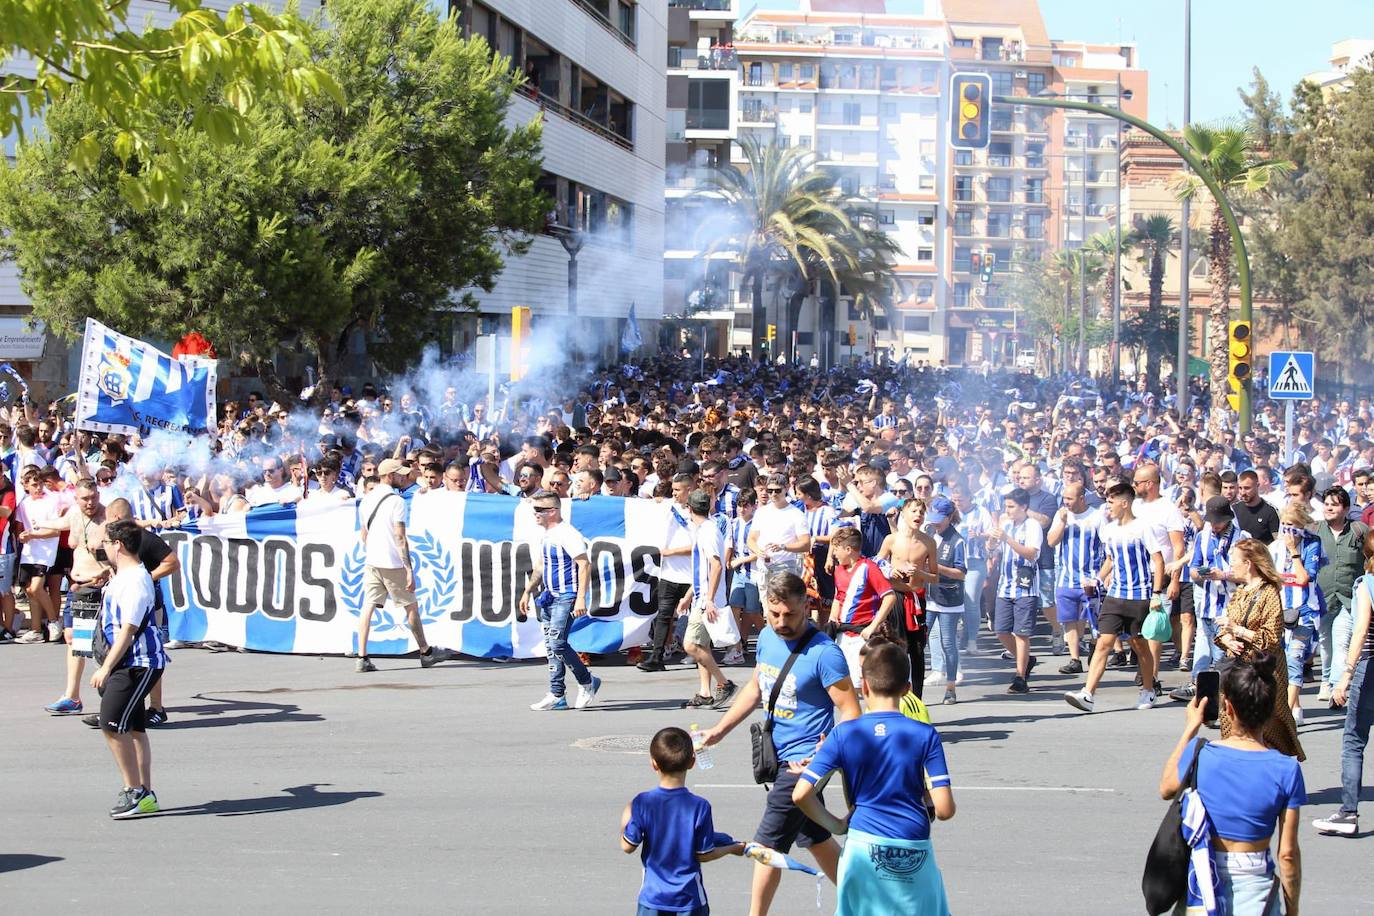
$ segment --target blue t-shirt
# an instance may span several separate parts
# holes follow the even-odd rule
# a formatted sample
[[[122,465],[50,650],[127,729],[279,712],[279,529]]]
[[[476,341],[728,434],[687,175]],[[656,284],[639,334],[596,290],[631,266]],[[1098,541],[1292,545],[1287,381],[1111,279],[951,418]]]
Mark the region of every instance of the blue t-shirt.
[[[660,787],[639,794],[631,801],[631,815],[623,836],[631,845],[640,846],[644,873],[638,902],[648,908],[676,912],[688,912],[708,905],[697,854],[707,852],[716,847],[710,803],[685,788],[665,789]]]
[[[839,647],[823,633],[809,631],[797,641],[787,643],[769,627],[760,634],[757,647],[758,677],[762,705],[766,711],[768,698],[779,673],[800,641],[810,639],[790,671],[779,693],[774,712],[773,740],[780,761],[798,761],[813,755],[818,741],[833,728],[834,720],[834,705],[827,691],[829,687],[849,677],[848,665]]]
[[[1216,835],[1226,839],[1241,841],[1255,841],[1272,837],[1285,808],[1298,808],[1307,803],[1304,779],[1298,760],[1274,750],[1246,751],[1209,743],[1198,766],[1197,784]],[[1179,762],[1178,773],[1180,780],[1185,779],[1200,739],[1194,739],[1184,751]]]
[[[925,776],[929,776],[931,788],[950,787],[950,778],[940,738],[932,726],[909,718],[900,712],[874,712],[836,726],[800,778],[815,784],[836,768],[844,772],[848,795],[854,807],[849,827],[883,838],[924,841],[930,837],[930,822],[924,806]]]

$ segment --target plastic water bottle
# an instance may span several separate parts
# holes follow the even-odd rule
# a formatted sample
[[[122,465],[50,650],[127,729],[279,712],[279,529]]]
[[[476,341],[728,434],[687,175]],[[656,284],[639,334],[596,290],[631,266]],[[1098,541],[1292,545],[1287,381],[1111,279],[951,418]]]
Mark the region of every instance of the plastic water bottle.
[[[714,768],[714,760],[711,748],[705,744],[697,723],[690,724],[690,730],[694,738],[694,750],[698,768],[702,770],[708,770]]]

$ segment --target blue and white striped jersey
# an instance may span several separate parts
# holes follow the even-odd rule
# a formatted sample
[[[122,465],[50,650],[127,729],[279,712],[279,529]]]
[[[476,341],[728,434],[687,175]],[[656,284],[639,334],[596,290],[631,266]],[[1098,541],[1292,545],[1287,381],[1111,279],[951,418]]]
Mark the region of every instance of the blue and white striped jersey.
[[[1298,625],[1315,626],[1326,608],[1324,596],[1316,581],[1318,570],[1329,562],[1317,534],[1299,529],[1299,558],[1291,558],[1282,532],[1268,548],[1276,568],[1286,582],[1281,591],[1281,600],[1285,609],[1300,609]],[[1299,565],[1305,568],[1309,576],[1309,583],[1304,586],[1287,584],[1292,578]]]
[[[726,589],[727,577],[723,569],[725,546],[725,539],[718,525],[710,519],[699,525],[694,535],[692,555],[692,575],[693,607],[704,608],[709,600],[716,608],[724,608],[728,605]],[[715,591],[708,594],[712,559],[721,562],[722,569]]]
[[[581,533],[567,522],[563,522],[545,531],[541,548],[543,585],[556,598],[575,596],[578,586],[578,572],[575,559],[588,554],[587,542]]]
[[[1099,510],[1089,509],[1081,514],[1069,513],[1062,540],[1056,545],[1055,584],[1057,588],[1081,588],[1085,580],[1095,580],[1102,565],[1104,550],[1098,533],[1105,517]]]
[[[170,519],[187,506],[183,493],[178,485],[163,483],[154,488],[150,494],[152,499],[163,519]]]
[[[156,603],[155,592],[156,586],[147,570],[141,565],[127,567],[117,571],[103,591],[100,624],[110,645],[114,644],[121,628],[127,625],[143,628],[142,632],[135,637],[117,667],[162,668],[168,664],[159,629],[153,620],[146,620],[153,612]]]
[[[1224,616],[1226,604],[1235,586],[1232,582],[1206,580],[1197,576],[1197,570],[1203,568],[1217,569],[1224,572],[1230,569],[1229,556],[1231,548],[1236,542],[1250,538],[1248,534],[1233,522],[1221,535],[1216,535],[1210,524],[1206,524],[1194,539],[1190,564],[1190,574],[1199,589],[1195,612],[1200,619],[1216,619]]]
[[[985,536],[995,528],[994,518],[982,507],[976,504],[971,504],[968,512],[961,512],[957,528],[965,540],[966,559],[971,564],[976,561],[985,562],[988,557]]]
[[[740,494],[739,487],[728,482],[722,492],[715,497],[714,508],[714,514],[724,516],[728,518],[734,518],[737,513],[737,505]]]
[[[726,535],[726,542],[732,553],[732,559],[749,555],[748,537],[752,526],[752,518],[747,521],[740,516],[729,520]],[[751,561],[738,567],[732,571],[734,582],[745,583],[755,583],[755,570],[760,564],[756,561]]]
[[[1162,553],[1162,548],[1151,524],[1145,519],[1135,518],[1126,525],[1111,520],[1101,527],[1099,533],[1103,548],[1111,562],[1110,579],[1107,589],[1107,596],[1128,600],[1148,600],[1153,592],[1153,568],[1150,556],[1155,553]]]
[[[1026,559],[1017,554],[1008,544],[1001,544],[1000,575],[997,596],[1004,598],[1015,598],[1039,595],[1037,559],[1043,544],[1043,529],[1037,521],[1028,517],[1019,526],[1008,521],[1001,526],[1011,539],[1027,547],[1033,547],[1036,551],[1036,558]]]
[[[840,519],[836,509],[828,505],[822,505],[816,508],[808,510],[804,509],[806,517],[808,532],[813,538],[830,536],[834,529],[849,524],[844,520]],[[825,549],[824,545],[820,545],[818,549]]]

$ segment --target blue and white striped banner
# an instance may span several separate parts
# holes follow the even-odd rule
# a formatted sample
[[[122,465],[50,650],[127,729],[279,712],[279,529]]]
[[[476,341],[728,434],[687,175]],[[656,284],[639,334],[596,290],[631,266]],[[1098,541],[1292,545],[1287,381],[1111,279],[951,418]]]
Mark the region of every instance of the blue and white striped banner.
[[[194,435],[204,434],[215,422],[216,361],[192,358],[175,359],[145,342],[116,332],[88,317],[85,332],[75,414],[77,428],[108,433],[137,434],[159,429]]]
[[[217,516],[162,533],[181,560],[181,573],[162,582],[173,640],[215,641],[260,651],[311,654],[340,654],[355,650],[364,569],[357,501],[306,500],[296,506],[262,506],[245,514]],[[515,621],[516,606],[538,555],[539,530],[528,502],[500,495],[440,490],[408,498],[408,534],[416,571],[416,593],[427,641],[473,656],[530,658],[545,655],[540,628],[533,615],[524,623]],[[667,519],[666,506],[650,500],[595,497],[586,501],[565,500],[564,517],[588,539],[591,576],[588,591],[589,614],[574,620],[569,642],[579,652],[608,653],[643,644],[654,615],[653,590]],[[401,608],[389,604],[373,614],[368,654],[397,655],[416,650]]]

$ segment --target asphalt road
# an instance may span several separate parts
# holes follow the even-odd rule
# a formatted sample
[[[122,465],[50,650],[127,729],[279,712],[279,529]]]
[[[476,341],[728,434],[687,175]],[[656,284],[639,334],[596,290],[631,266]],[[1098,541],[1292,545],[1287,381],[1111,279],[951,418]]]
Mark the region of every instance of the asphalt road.
[[[628,798],[655,783],[644,747],[657,727],[710,720],[677,705],[696,685],[692,668],[650,676],[629,668],[603,667],[603,703],[583,712],[533,713],[526,708],[545,688],[543,664],[489,664],[461,661],[422,671],[414,659],[378,660],[379,672],[358,676],[350,660],[177,650],[166,682],[172,722],[153,733],[155,786],[165,814],[137,821],[113,822],[105,814],[119,786],[114,764],[98,735],[75,718],[51,718],[40,709],[59,693],[62,665],[58,648],[4,645],[0,650],[0,731],[9,791],[0,812],[0,913],[217,913],[436,912],[548,914],[633,912],[641,872],[638,861],[617,849],[618,817]],[[955,820],[937,825],[934,840],[955,914],[1126,914],[1143,912],[1138,883],[1144,856],[1165,807],[1155,793],[1159,771],[1183,724],[1181,707],[1136,712],[1129,673],[1110,675],[1092,717],[1074,712],[1059,697],[1078,678],[1038,676],[1028,697],[1006,696],[1004,662],[978,658],[955,706],[932,708],[947,748],[959,809]],[[1374,879],[1368,867],[1374,838],[1322,838],[1303,829],[1304,911],[1374,912]],[[716,749],[716,767],[691,774],[690,785],[713,802],[717,829],[749,838],[761,812],[762,790],[751,784],[747,734],[743,727]],[[1311,816],[1331,810],[1338,797],[1341,717],[1312,711],[1302,730]],[[746,913],[751,866],[729,857],[706,866],[706,885],[716,914]],[[785,873],[776,914],[817,913],[815,881],[805,876]],[[833,912],[833,888],[822,887],[823,912]]]

